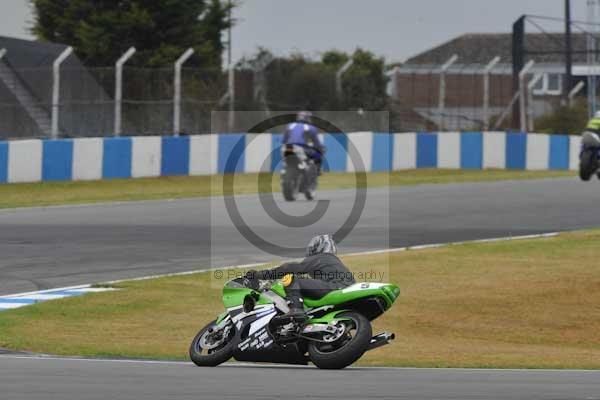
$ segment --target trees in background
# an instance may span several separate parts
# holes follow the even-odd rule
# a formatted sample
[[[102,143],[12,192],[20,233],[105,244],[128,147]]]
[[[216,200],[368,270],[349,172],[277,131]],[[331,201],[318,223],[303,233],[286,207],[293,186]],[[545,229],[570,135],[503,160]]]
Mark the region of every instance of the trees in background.
[[[385,110],[388,102],[386,92],[387,79],[384,73],[385,63],[383,59],[366,50],[358,49],[351,54],[335,50],[327,51],[317,60],[298,53],[285,57],[276,57],[267,50],[260,48],[254,57],[242,59],[237,66],[240,70],[251,70],[255,72],[255,80],[261,81],[267,106],[272,110],[306,109],[311,110]],[[340,97],[336,90],[336,73],[351,58],[354,64],[342,75],[342,92]],[[252,105],[252,99],[239,99],[248,107]],[[258,80],[256,76],[262,76]]]
[[[196,49],[193,58],[188,62],[192,65],[220,68],[222,54],[224,47],[221,37],[222,32],[229,27],[228,12],[228,3],[216,0],[31,0],[35,17],[35,23],[32,31],[40,40],[66,44],[74,47],[76,53],[85,64],[91,66],[111,66],[130,46],[135,46],[137,50],[136,56],[130,61],[131,65],[154,67],[169,66],[189,47]]]
[[[135,73],[124,75],[124,92],[128,98],[138,100],[144,104],[169,98],[172,92],[172,67],[175,60],[190,46],[196,51],[186,65],[190,69],[184,71],[183,97],[211,107],[228,107],[224,102],[217,103],[226,91],[226,76],[222,70],[222,55],[225,49],[221,34],[230,27],[229,14],[230,2],[225,0],[31,0],[36,21],[32,30],[39,40],[71,45],[80,59],[89,67],[113,66],[117,59],[130,47],[134,46],[138,52],[127,63],[127,67],[149,67],[143,70],[135,69]],[[260,49],[255,56],[241,60],[236,66],[236,80],[235,101],[236,109],[263,110],[386,110],[388,103],[384,59],[360,48],[351,53],[330,50],[316,60],[299,53],[284,57],[276,57],[266,49]],[[91,68],[109,94],[113,89],[112,71]],[[336,73],[350,58],[354,63],[342,76],[341,95],[336,88]],[[210,91],[203,89],[212,82],[215,90]],[[170,110],[164,106],[165,112],[153,114],[161,117]],[[212,99],[204,99],[208,92]]]
[[[570,106],[560,105],[551,112],[536,118],[535,123],[535,132],[569,134],[580,135],[585,128],[588,122],[588,116],[587,103],[585,99],[580,99]]]

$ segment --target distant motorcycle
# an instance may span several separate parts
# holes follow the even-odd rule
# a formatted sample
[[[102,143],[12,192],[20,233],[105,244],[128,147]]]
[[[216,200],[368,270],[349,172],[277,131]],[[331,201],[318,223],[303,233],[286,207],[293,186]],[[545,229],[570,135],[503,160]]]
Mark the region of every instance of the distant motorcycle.
[[[585,131],[582,135],[582,148],[580,153],[579,174],[582,181],[589,181],[592,175],[597,172],[599,167],[600,151],[600,137],[595,132],[589,131]]]
[[[283,196],[286,201],[295,201],[299,193],[303,193],[307,200],[313,200],[315,196],[318,180],[319,171],[315,161],[307,155],[307,150],[317,151],[320,154],[322,154],[320,150],[312,146],[296,144],[287,144],[282,146],[282,168],[280,177]]]

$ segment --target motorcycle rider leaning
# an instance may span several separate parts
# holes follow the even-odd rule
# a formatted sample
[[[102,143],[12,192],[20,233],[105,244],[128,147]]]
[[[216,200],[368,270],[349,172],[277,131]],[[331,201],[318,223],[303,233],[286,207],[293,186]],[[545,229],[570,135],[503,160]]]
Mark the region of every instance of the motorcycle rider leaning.
[[[305,148],[306,155],[315,161],[319,175],[321,174],[322,156],[325,150],[319,138],[317,128],[311,124],[311,120],[312,114],[307,111],[302,111],[297,114],[296,121],[287,125],[283,138],[283,144],[294,144],[304,146],[310,146]]]
[[[307,245],[306,256],[301,262],[294,262],[286,263],[273,269],[257,271],[251,270],[246,273],[244,281],[245,285],[258,291],[259,280],[269,280],[282,279],[284,284],[287,297],[290,302],[290,311],[286,316],[301,320],[306,318],[303,305],[303,296],[318,299],[332,291],[347,287],[356,283],[353,275],[336,255],[337,247],[331,235],[314,236]]]

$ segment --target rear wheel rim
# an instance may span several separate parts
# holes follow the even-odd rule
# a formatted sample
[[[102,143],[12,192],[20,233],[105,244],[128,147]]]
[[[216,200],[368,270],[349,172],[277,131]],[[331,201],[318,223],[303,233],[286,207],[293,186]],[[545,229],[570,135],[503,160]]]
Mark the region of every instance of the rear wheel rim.
[[[353,340],[357,332],[360,327],[357,320],[353,319],[340,321],[338,324],[344,324],[344,331],[339,338],[330,342],[320,342],[315,345],[315,350],[322,354],[330,354],[340,350]]]

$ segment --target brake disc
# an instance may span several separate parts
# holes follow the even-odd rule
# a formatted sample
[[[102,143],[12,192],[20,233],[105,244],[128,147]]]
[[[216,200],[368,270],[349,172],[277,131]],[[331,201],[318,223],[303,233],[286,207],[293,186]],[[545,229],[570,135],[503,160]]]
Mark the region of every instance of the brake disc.
[[[331,343],[336,341],[340,339],[346,332],[347,327],[346,326],[343,322],[339,322],[336,326],[336,330],[335,332],[331,334],[327,334],[323,336],[323,341],[327,343]]]
[[[202,349],[209,350],[216,348],[221,345],[226,341],[230,328],[231,327],[227,326],[223,328],[222,333],[218,339],[213,341],[208,342],[215,336],[219,334],[219,332],[211,332],[207,330],[200,339],[199,344]]]

